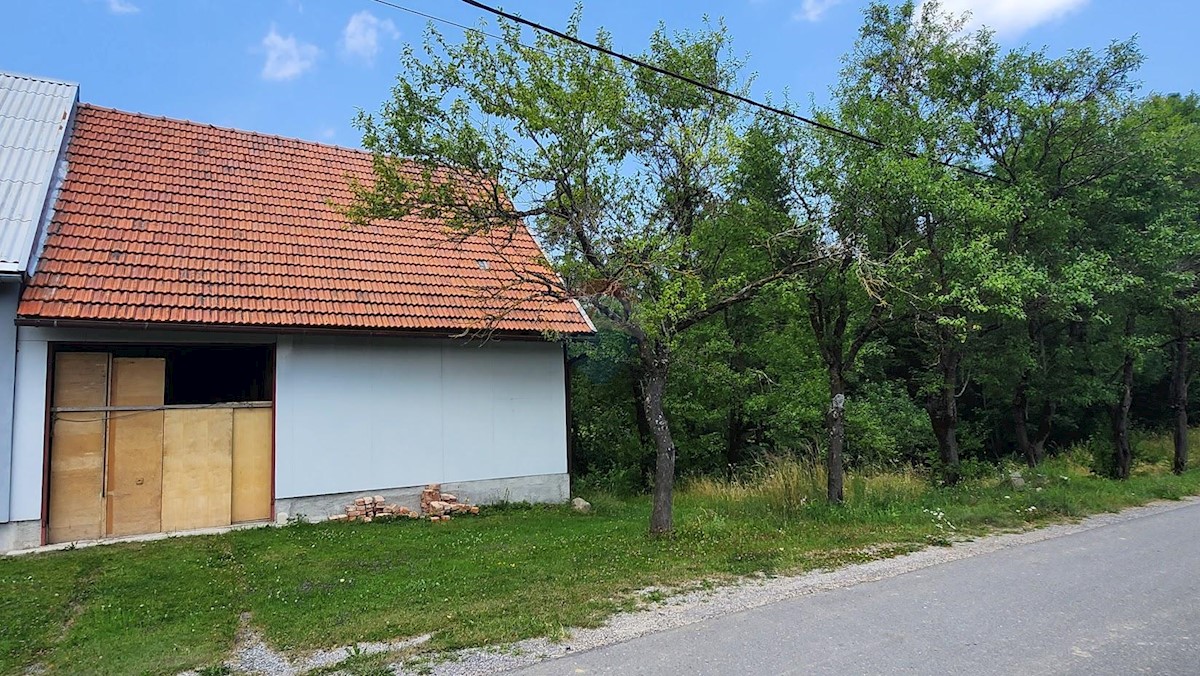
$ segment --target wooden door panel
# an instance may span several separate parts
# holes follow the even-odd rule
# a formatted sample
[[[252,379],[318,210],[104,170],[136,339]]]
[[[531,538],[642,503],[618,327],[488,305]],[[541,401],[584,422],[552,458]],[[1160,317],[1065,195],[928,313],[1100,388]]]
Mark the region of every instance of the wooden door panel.
[[[63,413],[52,423],[47,540],[51,543],[100,538],[103,530],[103,501],[101,493],[103,477],[104,422],[100,413]]]
[[[107,405],[108,376],[109,354],[102,352],[61,352],[55,355],[55,363],[52,404],[56,407],[103,407]]]
[[[136,413],[118,412],[110,416],[108,437],[107,500],[106,534],[116,536],[158,532],[161,528],[161,511],[164,411],[141,411]]]
[[[164,404],[165,388],[165,358],[122,358],[112,358],[110,381],[109,406],[160,406]]]
[[[50,543],[99,538],[104,530],[103,480],[104,472],[105,425],[103,412],[52,412],[50,450],[47,538]],[[108,353],[64,352],[55,356],[52,404],[56,407],[103,407],[107,404]]]
[[[162,488],[162,531],[173,531],[227,525],[231,523],[232,432],[233,426],[232,408],[180,409],[165,411],[164,418]]]
[[[161,528],[162,463],[164,411],[114,411],[109,416],[107,443],[106,534],[116,536],[158,532]],[[113,358],[111,364],[109,395],[110,406],[160,406],[164,403],[165,381],[165,360],[161,358]]]
[[[233,411],[232,523],[271,519],[272,460],[272,410],[268,408],[240,408]]]

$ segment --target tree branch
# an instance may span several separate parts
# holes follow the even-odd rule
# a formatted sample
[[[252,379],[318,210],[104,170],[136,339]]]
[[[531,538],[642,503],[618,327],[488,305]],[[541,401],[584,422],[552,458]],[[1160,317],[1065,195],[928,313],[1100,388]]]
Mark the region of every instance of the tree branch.
[[[787,278],[804,268],[824,259],[824,256],[792,263],[769,275],[749,283],[736,292],[717,301],[677,321],[669,327],[675,332],[680,332],[729,307],[752,298],[764,287],[773,282]]]

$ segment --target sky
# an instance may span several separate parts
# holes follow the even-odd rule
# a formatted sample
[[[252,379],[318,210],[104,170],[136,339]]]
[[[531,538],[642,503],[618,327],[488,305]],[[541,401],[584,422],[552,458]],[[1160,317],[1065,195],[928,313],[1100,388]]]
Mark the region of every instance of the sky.
[[[361,136],[352,124],[358,110],[377,111],[395,82],[399,52],[409,43],[419,46],[428,20],[369,0],[2,0],[6,29],[0,44],[0,70],[79,83],[81,101],[114,108],[358,148]],[[757,74],[751,94],[759,99],[786,91],[793,101],[825,101],[837,77],[841,58],[853,45],[867,0],[584,0],[584,33],[593,35],[600,26],[612,33],[616,49],[632,53],[644,51],[649,34],[661,23],[671,30],[701,27],[706,17],[724,19],[732,35],[734,52],[745,58],[747,71]],[[1147,61],[1140,73],[1145,93],[1200,90],[1195,43],[1200,21],[1200,2],[1190,0],[942,0],[945,8],[973,12],[973,22],[993,28],[1002,44],[1012,47],[1027,45],[1059,55],[1072,48],[1102,48],[1114,40],[1137,36]],[[494,4],[546,25],[564,27],[575,0],[496,0]],[[484,14],[456,0],[390,0],[396,4],[456,22],[476,25]],[[438,25],[449,36],[461,35],[461,28]]]

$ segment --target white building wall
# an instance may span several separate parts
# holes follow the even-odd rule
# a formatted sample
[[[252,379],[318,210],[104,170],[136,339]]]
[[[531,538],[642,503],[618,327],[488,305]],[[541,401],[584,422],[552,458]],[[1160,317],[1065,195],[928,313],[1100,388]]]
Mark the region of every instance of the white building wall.
[[[15,392],[7,395],[14,415],[4,416],[5,390],[0,386],[0,478],[0,494],[12,522],[41,520],[49,345],[53,343],[276,343],[276,498],[281,499],[377,491],[438,482],[448,484],[477,481],[492,482],[472,487],[471,498],[512,495],[517,499],[563,499],[566,491],[566,422],[563,362],[560,345],[537,341],[479,342],[351,337],[278,336],[242,333],[66,329],[15,327]],[[12,454],[4,453],[2,426],[12,419]],[[0,325],[0,384],[3,379],[6,334]],[[0,293],[0,313],[13,313]],[[493,481],[527,477],[526,481]]]
[[[10,513],[10,521],[27,521],[41,518],[44,449],[46,417],[47,343],[44,337],[29,335],[24,328],[17,327],[17,355],[15,373],[15,396],[13,417]]]
[[[9,521],[10,512],[13,417],[14,375],[16,359],[16,327],[14,322],[20,289],[19,283],[15,281],[0,281],[0,524]]]
[[[287,498],[377,490],[436,482],[447,483],[566,474],[566,435],[564,367],[560,345],[541,342],[472,342],[344,337],[280,337],[276,362],[276,497]]]

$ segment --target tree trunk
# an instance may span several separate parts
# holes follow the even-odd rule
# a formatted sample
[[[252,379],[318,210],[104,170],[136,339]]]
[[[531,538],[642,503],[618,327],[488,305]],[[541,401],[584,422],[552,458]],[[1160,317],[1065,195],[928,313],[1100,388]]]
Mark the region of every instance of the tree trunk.
[[[1189,347],[1187,339],[1180,337],[1175,344],[1172,377],[1171,383],[1172,405],[1175,415],[1173,472],[1180,475],[1187,469],[1188,461],[1188,384],[1187,379],[1188,371]]]
[[[1019,448],[1030,468],[1038,466],[1045,458],[1045,445],[1050,435],[1052,418],[1055,408],[1053,404],[1048,402],[1042,409],[1038,423],[1038,429],[1035,436],[1031,439],[1028,429],[1028,373],[1026,372],[1021,378],[1015,390],[1012,405],[1012,411],[1015,437]]]
[[[670,359],[669,348],[659,340],[646,340],[640,347],[643,375],[642,388],[643,392],[642,405],[656,448],[656,461],[655,478],[652,495],[652,509],[649,532],[653,535],[670,535],[673,529],[673,491],[676,457],[676,451],[671,435],[663,404]]]
[[[1132,452],[1129,437],[1128,421],[1132,400],[1132,391],[1134,367],[1134,357],[1132,353],[1126,353],[1122,366],[1119,400],[1112,410],[1112,419],[1116,461],[1115,470],[1117,479],[1128,479],[1131,473],[1132,459]]]
[[[1039,462],[1034,450],[1033,444],[1029,438],[1027,425],[1028,405],[1027,393],[1028,385],[1028,374],[1026,371],[1021,377],[1015,389],[1012,404],[1012,412],[1015,438],[1019,449],[1024,456],[1029,467],[1036,467]]]
[[[1045,458],[1045,448],[1052,431],[1052,424],[1056,406],[1053,402],[1046,402],[1043,407],[1041,413],[1036,434],[1032,441],[1032,449],[1037,465]]]
[[[956,485],[959,479],[959,454],[956,433],[958,420],[957,405],[957,372],[960,356],[954,347],[944,347],[940,350],[938,368],[941,382],[937,391],[929,396],[926,407],[939,448],[939,455],[943,477],[947,485]]]
[[[828,437],[827,470],[827,499],[830,504],[841,504],[844,499],[844,490],[843,455],[845,440],[845,387],[844,376],[840,369],[832,368],[829,373],[830,403],[826,420]]]
[[[634,401],[638,403],[635,407],[635,416],[639,439],[643,446],[649,446],[653,441],[653,434],[648,421],[645,408],[643,404],[644,396],[644,388],[641,376],[639,375],[633,379],[633,387]]]
[[[745,428],[738,404],[731,403],[727,417],[726,432],[725,473],[732,478],[734,469],[740,461],[743,454]]]
[[[645,397],[644,382],[642,368],[640,362],[635,371],[632,386],[635,417],[636,425],[640,447],[643,451],[638,457],[638,466],[639,476],[643,486],[648,487],[652,485],[651,478],[655,469],[655,455],[644,451],[654,446],[654,436],[648,421],[644,401]]]

